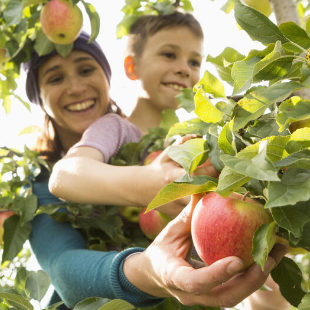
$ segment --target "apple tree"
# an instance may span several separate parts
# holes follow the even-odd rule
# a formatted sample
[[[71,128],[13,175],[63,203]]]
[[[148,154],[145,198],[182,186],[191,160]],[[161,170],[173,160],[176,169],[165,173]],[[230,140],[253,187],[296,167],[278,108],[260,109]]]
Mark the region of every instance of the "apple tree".
[[[310,22],[307,16],[309,9],[309,1],[279,0],[268,0],[276,17],[277,24],[251,6],[253,1],[228,0],[223,9],[227,12],[233,9],[237,23],[252,39],[262,43],[262,50],[251,50],[246,56],[227,46],[219,56],[208,55],[206,61],[217,69],[217,77],[207,70],[193,90],[184,90],[178,97],[182,109],[195,113],[196,117],[183,122],[177,122],[172,114],[164,114],[161,128],[152,130],[138,143],[124,146],[119,155],[112,159],[113,164],[137,164],[140,158],[131,156],[141,154],[150,141],[155,145],[153,149],[166,147],[165,139],[192,134],[202,136],[170,148],[169,156],[184,167],[185,174],[161,190],[147,208],[151,210],[166,202],[197,193],[214,191],[224,197],[233,192],[245,194],[262,202],[273,218],[273,222],[256,233],[253,242],[253,255],[255,262],[263,268],[271,241],[271,230],[276,229],[277,235],[289,245],[290,253],[272,273],[273,278],[279,285],[282,294],[294,308],[307,310],[310,306],[309,278],[310,242],[310,129],[307,121],[310,117],[310,97],[308,93],[310,85],[310,56],[308,52],[310,45]],[[41,28],[39,20],[42,7],[49,1],[31,0],[0,0],[0,98],[2,106],[9,114],[12,96],[23,101],[14,93],[22,62],[27,61],[34,48],[41,56],[55,49],[64,56],[71,51],[72,44],[61,45],[51,42]],[[63,220],[56,211],[58,207],[53,205],[36,210],[36,197],[32,194],[30,180],[44,170],[48,171],[52,168],[36,153],[26,148],[23,152],[5,148],[0,148],[0,209],[16,211],[18,215],[10,217],[5,223],[4,242],[2,262],[12,261],[18,254],[31,231],[30,220],[40,212],[47,212],[57,220]],[[117,220],[117,208],[109,214],[100,214],[106,220],[102,223],[89,221],[89,217],[98,211],[91,206],[68,204],[69,214],[65,219],[86,232],[90,248],[104,250],[107,240],[97,238],[103,236],[102,231],[121,246],[139,243],[143,238],[128,240],[121,232],[122,223]],[[126,0],[123,8],[124,16],[117,29],[117,37],[128,35],[128,30],[135,19],[143,14],[163,14],[172,12],[176,6],[192,12],[193,8],[189,0],[163,1]],[[66,0],[84,7],[91,21],[92,31],[91,39],[95,39],[99,30],[99,16],[94,7],[83,0]],[[207,157],[220,172],[219,179],[201,175],[192,177],[192,173]],[[187,308],[169,298],[162,309],[184,309]],[[118,230],[112,232],[107,224],[111,218]],[[97,235],[89,234],[92,224],[96,229]],[[225,91],[226,84],[231,85],[232,93]],[[200,309],[197,305],[191,309]]]

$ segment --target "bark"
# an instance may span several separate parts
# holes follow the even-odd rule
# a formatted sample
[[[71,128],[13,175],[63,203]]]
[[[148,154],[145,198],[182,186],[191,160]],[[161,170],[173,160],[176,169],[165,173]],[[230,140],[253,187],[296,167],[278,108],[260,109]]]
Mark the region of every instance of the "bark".
[[[292,21],[293,22],[300,26],[301,26],[300,18],[297,11],[296,4],[294,0],[269,0],[273,11],[275,15],[276,19],[277,25],[279,25],[284,22]],[[306,99],[310,99],[310,89],[306,89],[302,90],[299,90],[293,93],[293,95],[299,96]],[[304,56],[304,54],[301,55]]]
[[[297,11],[296,4],[294,0],[269,0],[273,11],[275,15],[277,23],[277,25],[280,25],[281,23],[291,21],[299,25],[301,24],[299,16]]]

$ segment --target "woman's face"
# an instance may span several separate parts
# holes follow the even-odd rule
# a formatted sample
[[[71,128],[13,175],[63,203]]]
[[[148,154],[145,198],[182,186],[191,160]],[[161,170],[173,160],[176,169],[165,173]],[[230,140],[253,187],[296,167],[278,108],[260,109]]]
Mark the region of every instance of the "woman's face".
[[[97,119],[106,113],[110,101],[109,92],[109,83],[103,70],[97,61],[88,53],[81,51],[72,51],[68,56],[64,58],[58,55],[53,56],[39,68],[38,77],[42,107],[50,117],[54,120],[56,128],[59,134],[82,135],[86,128]]]

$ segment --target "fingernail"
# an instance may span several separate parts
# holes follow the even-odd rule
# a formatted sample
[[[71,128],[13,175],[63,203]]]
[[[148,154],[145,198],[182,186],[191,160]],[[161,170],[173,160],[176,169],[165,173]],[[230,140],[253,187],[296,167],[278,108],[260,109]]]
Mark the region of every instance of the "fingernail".
[[[233,275],[237,273],[242,271],[244,268],[244,263],[242,261],[238,260],[234,260],[228,265],[226,270],[228,274]]]
[[[266,274],[270,273],[273,268],[274,268],[275,264],[275,260],[273,258],[269,257],[264,267],[264,271],[262,271]]]

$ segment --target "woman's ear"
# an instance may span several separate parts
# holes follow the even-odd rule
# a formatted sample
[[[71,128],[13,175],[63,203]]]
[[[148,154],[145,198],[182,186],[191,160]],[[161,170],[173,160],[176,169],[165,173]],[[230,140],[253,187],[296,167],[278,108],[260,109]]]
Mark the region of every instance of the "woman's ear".
[[[132,80],[137,80],[138,78],[137,74],[136,76],[134,60],[132,56],[127,56],[124,61],[124,64],[125,72],[128,78]]]

